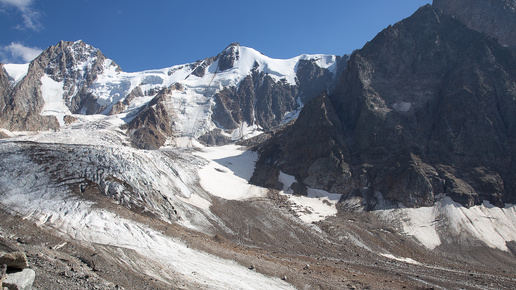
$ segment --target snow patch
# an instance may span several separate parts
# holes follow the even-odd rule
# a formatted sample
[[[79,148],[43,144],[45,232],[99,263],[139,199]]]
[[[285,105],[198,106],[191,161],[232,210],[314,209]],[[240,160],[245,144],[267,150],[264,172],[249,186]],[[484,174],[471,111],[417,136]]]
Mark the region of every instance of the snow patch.
[[[4,64],[4,68],[8,76],[12,78],[14,82],[14,84],[17,84],[20,80],[24,78],[28,72],[29,67],[30,63],[25,63],[27,64]]]
[[[328,217],[336,215],[337,213],[336,205],[340,199],[342,195],[338,194],[329,193],[323,190],[307,188],[307,196],[295,195],[291,187],[296,181],[295,177],[286,174],[281,171],[277,180],[283,184],[283,190],[279,193],[288,197],[293,204],[292,208],[294,209],[301,220],[307,223],[317,222],[325,219]]]
[[[63,82],[56,82],[46,74],[44,74],[41,79],[42,87],[41,85],[42,97],[44,101],[44,105],[42,110],[41,115],[51,115],[56,116],[59,122],[60,126],[64,126],[64,121],[63,119],[65,115],[70,115],[71,113],[69,109],[66,105],[63,98],[64,92],[63,86]]]
[[[402,257],[397,257],[391,254],[380,254],[381,256],[394,260],[402,262],[417,265],[419,265],[422,264],[410,258]]]
[[[201,152],[196,152],[195,154],[209,161],[208,165],[204,166],[199,172],[200,182],[202,188],[211,194],[229,200],[242,200],[252,198],[265,197],[267,193],[267,189],[249,184],[249,181],[252,176],[258,156],[257,152],[248,151],[244,151],[243,147],[235,145],[229,145],[218,147],[203,147]]]
[[[402,229],[407,235],[412,236],[427,248],[433,249],[440,245],[446,240],[453,239],[460,243],[471,244],[479,241],[485,243],[488,247],[499,249],[503,251],[509,251],[505,243],[509,241],[516,241],[516,205],[508,205],[504,208],[495,207],[486,201],[481,205],[467,208],[455,202],[449,197],[443,197],[432,207],[416,208],[402,208],[377,211],[377,214],[388,221],[401,224]]]

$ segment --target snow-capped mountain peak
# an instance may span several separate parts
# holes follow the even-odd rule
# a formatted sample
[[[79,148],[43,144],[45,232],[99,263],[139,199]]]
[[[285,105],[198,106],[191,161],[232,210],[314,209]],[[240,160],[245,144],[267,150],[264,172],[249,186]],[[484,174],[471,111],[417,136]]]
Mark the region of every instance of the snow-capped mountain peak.
[[[115,62],[107,58],[96,48],[80,40],[73,42],[62,41],[46,50],[30,64],[26,73],[19,67],[6,67],[6,72],[16,84],[29,92],[34,85],[42,93],[37,98],[40,105],[34,109],[36,114],[55,116],[61,127],[65,125],[65,115],[86,114],[118,115],[128,123],[148,108],[149,102],[156,97],[161,90],[180,84],[181,90],[167,91],[159,96],[164,101],[162,109],[167,111],[167,120],[155,117],[157,123],[167,122],[166,127],[170,127],[174,137],[186,137],[198,138],[211,131],[218,128],[217,138],[228,141],[242,137],[253,130],[269,130],[282,123],[286,116],[294,116],[304,103],[330,87],[335,79],[341,58],[333,55],[302,55],[289,59],[276,59],[270,58],[251,48],[232,43],[217,55],[192,63],[139,72],[123,72]],[[169,132],[166,137],[161,139],[168,139],[172,137]]]

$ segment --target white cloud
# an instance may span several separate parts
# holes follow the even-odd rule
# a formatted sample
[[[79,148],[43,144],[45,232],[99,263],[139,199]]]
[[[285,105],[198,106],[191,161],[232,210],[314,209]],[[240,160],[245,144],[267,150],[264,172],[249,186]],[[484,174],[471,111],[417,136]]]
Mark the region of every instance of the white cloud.
[[[0,46],[0,61],[3,63],[27,63],[31,61],[41,54],[42,50],[36,47],[27,47],[20,43],[14,43],[14,42],[9,45],[5,46]]]
[[[29,29],[37,31],[41,30],[42,26],[39,20],[40,14],[39,12],[34,10],[32,7],[33,0],[0,0],[0,4],[4,7],[12,6],[18,9],[21,13],[23,20],[23,26],[18,24],[17,28],[22,29]]]

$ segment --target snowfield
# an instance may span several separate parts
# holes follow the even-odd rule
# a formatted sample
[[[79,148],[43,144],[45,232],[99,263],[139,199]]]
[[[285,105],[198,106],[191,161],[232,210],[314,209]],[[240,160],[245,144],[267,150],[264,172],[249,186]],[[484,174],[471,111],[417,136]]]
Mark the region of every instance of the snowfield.
[[[336,215],[337,213],[336,205],[341,197],[341,194],[334,194],[321,190],[311,188],[307,188],[307,196],[295,195],[291,187],[296,181],[295,177],[286,174],[280,171],[279,180],[284,186],[281,194],[286,195],[294,205],[293,207],[301,220],[307,223],[317,222],[326,219],[327,217]]]
[[[417,208],[402,208],[377,211],[377,214],[390,222],[400,225],[405,234],[412,236],[423,245],[430,249],[434,249],[442,244],[459,242],[460,244],[469,245],[484,244],[489,247],[498,249],[504,251],[509,251],[506,243],[512,241],[516,241],[516,205],[508,205],[504,208],[499,208],[492,205],[486,201],[481,205],[467,208],[455,202],[450,197],[441,197],[433,207]]]
[[[25,64],[4,64],[4,68],[7,74],[12,80],[12,84],[17,84],[28,72],[29,67],[29,63]]]
[[[213,195],[230,200],[241,200],[260,197],[265,197],[267,193],[267,189],[249,184],[249,181],[252,176],[258,155],[256,152],[249,151],[245,151],[240,146],[232,145],[218,147],[205,147],[202,151],[195,154],[211,161],[210,163],[199,171],[200,181],[201,186],[207,191]]]

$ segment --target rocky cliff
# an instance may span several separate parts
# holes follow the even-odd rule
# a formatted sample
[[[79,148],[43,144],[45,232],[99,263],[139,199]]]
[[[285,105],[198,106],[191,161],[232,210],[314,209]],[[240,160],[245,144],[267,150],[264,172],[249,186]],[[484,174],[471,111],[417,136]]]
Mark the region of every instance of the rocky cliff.
[[[374,208],[382,198],[409,206],[425,206],[433,204],[437,195],[445,194],[468,206],[487,200],[501,207],[506,202],[516,202],[516,164],[513,160],[516,147],[516,79],[515,62],[510,52],[493,39],[470,29],[458,21],[427,4],[410,17],[384,30],[351,57],[335,91],[328,96],[321,96],[306,105],[295,124],[261,148],[261,156],[253,182],[272,184],[271,178],[264,178],[263,172],[283,172],[296,176],[301,187],[308,186],[344,194],[342,201],[355,197],[362,198],[367,209]]]
[[[41,63],[36,59],[29,65],[29,71],[26,76],[11,89],[4,89],[3,97],[5,102],[0,114],[0,127],[13,131],[20,131],[29,130],[27,131],[40,130],[57,129],[59,126],[57,119],[53,116],[41,116],[40,113],[43,107],[44,103],[41,90],[41,80],[44,68]]]
[[[512,0],[433,0],[433,6],[445,13],[451,15],[467,25],[471,29],[484,33],[499,40],[500,44],[516,48],[516,1]]]
[[[111,67],[114,71],[121,71],[121,68],[115,63],[104,56],[100,50],[87,44],[82,41],[70,42],[61,41],[57,45],[49,47],[35,60],[41,63],[45,74],[58,83],[62,83],[63,93],[63,98],[65,103],[72,113],[80,113],[91,114],[102,113],[106,106],[99,105],[96,100],[98,96],[93,95],[89,90],[100,74]]]

